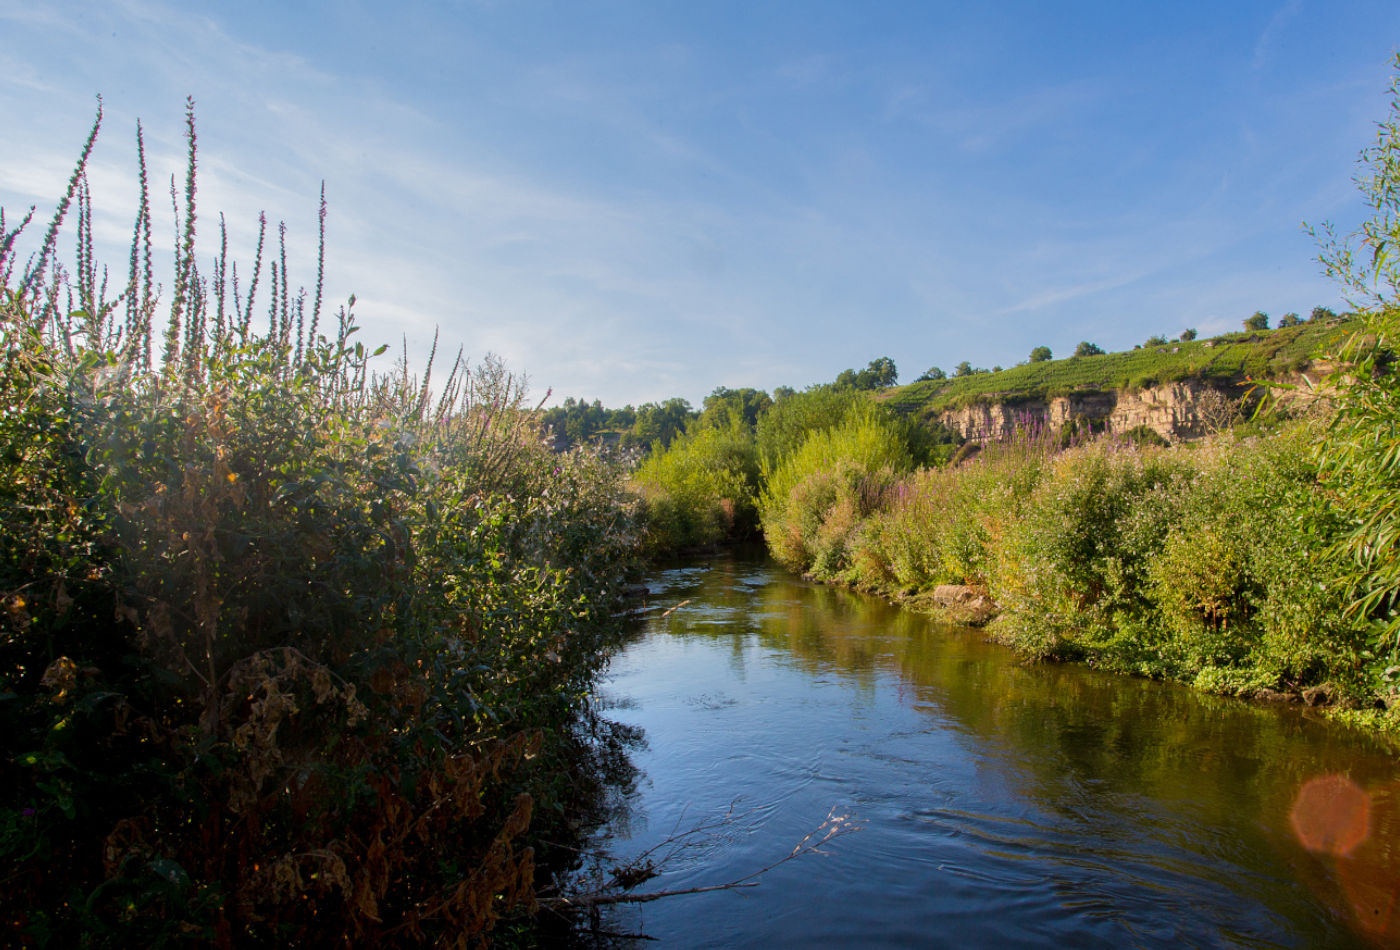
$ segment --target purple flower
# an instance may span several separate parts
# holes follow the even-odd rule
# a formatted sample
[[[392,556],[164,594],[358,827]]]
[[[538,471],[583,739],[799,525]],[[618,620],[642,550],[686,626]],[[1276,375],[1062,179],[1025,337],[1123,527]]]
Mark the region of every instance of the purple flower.
[[[36,816],[36,809],[32,808],[25,808],[21,810],[21,816],[26,818],[30,818]]]

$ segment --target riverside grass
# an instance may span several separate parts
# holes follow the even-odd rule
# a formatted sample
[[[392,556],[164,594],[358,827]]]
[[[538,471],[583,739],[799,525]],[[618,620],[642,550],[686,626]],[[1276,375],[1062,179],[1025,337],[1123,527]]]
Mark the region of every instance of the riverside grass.
[[[196,141],[192,103],[187,110],[188,167],[182,196],[176,191],[175,285],[159,327],[144,149],[138,128],[138,204],[125,283],[113,297],[95,256],[86,164],[101,125],[100,111],[62,201],[32,256],[19,256],[29,219],[0,225],[0,825],[3,943],[35,946],[482,945],[502,918],[529,913],[543,867],[568,864],[566,845],[590,809],[601,749],[587,698],[609,636],[607,617],[641,539],[618,464],[595,452],[554,456],[542,446],[520,382],[494,359],[471,369],[458,357],[434,395],[428,375],[375,371],[349,307],[323,318],[319,259],[315,294],[291,292],[283,240],[263,275],[262,241],[243,288],[223,241],[207,272],[197,258]],[[58,263],[59,237],[70,214],[78,219],[73,269]]]

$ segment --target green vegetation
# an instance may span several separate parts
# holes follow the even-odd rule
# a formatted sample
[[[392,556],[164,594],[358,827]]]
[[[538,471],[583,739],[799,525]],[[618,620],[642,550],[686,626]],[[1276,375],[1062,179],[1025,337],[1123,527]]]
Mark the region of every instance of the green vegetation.
[[[786,457],[771,470],[765,470],[766,482],[760,504],[765,539],[774,556],[787,565],[836,575],[848,565],[851,533],[859,523],[882,505],[884,493],[914,462],[897,424],[885,414],[869,410],[849,413],[838,426],[814,430],[796,451]]]
[[[756,526],[755,502],[759,473],[758,451],[752,432],[738,419],[725,428],[697,426],[674,440],[668,449],[655,451],[642,462],[632,476],[632,485],[643,501],[647,552],[658,553],[712,545],[727,539],[751,535]]]
[[[1327,381],[1338,391],[1337,410],[1325,439],[1318,439],[1316,453],[1324,494],[1344,526],[1332,550],[1347,566],[1344,579],[1350,617],[1370,624],[1366,656],[1376,689],[1393,695],[1400,690],[1400,506],[1400,365],[1395,348],[1400,337],[1400,262],[1395,253],[1400,241],[1400,54],[1396,55],[1389,116],[1379,125],[1376,143],[1364,153],[1359,183],[1372,211],[1370,219],[1347,241],[1341,241],[1327,228],[1321,259],[1328,271],[1368,304],[1357,327],[1338,350],[1337,369]]]
[[[886,356],[871,361],[865,369],[858,371],[851,369],[843,370],[837,377],[834,385],[838,388],[851,388],[859,390],[871,390],[889,388],[897,383],[898,374],[895,362]]]
[[[270,302],[257,299],[261,252],[242,295],[222,252],[207,272],[196,263],[195,132],[190,110],[188,172],[177,224],[174,283],[163,333],[157,322],[144,159],[127,283],[114,299],[94,258],[86,166],[102,114],[39,248],[22,268],[17,245],[26,224],[0,223],[0,803],[6,942],[38,946],[473,945],[504,916],[530,910],[538,868],[567,864],[566,844],[591,806],[602,747],[587,741],[588,693],[603,654],[607,617],[638,540],[618,467],[596,453],[548,454],[517,382],[498,362],[451,366],[435,398],[426,377],[375,373],[347,307],[325,329],[319,276],[312,302],[288,290],[284,248],[269,269]],[[57,235],[69,211],[77,216],[77,262],[70,273],[56,264]],[[253,329],[254,313],[268,313],[267,329]]]
[[[597,399],[593,403],[569,397],[560,406],[544,411],[540,416],[540,424],[560,451],[592,444],[603,444],[627,447],[647,447],[657,444],[666,446],[698,415],[684,398],[673,398],[662,403],[647,403],[636,409],[629,405],[621,409],[607,410]]]
[[[1305,369],[1314,358],[1337,347],[1352,325],[1324,319],[1272,331],[1230,333],[1208,340],[1186,339],[1174,344],[1101,355],[1028,363],[993,374],[966,374],[947,380],[923,380],[892,390],[884,398],[899,411],[927,416],[977,403],[1045,400],[1078,392],[1095,392],[1119,389],[1130,391],[1193,378],[1226,383],[1279,378]]]
[[[1174,345],[1157,335],[1131,353],[1106,354],[1086,341],[1069,360],[1052,361],[1044,347],[1011,371],[986,373],[962,361],[948,380],[933,369],[912,385],[875,397],[874,404],[903,414],[881,414],[849,388],[821,387],[780,399],[756,421],[761,471],[758,512],[771,554],[790,569],[932,607],[941,585],[960,585],[998,605],[993,635],[1031,656],[1082,660],[1110,669],[1177,680],[1207,690],[1238,695],[1284,691],[1341,701],[1346,715],[1400,729],[1400,376],[1400,262],[1400,91],[1398,78],[1391,115],[1366,158],[1362,184],[1375,214],[1355,237],[1358,249],[1327,234],[1322,260],[1369,307],[1346,321],[1319,306],[1306,323],[1290,312],[1272,332],[1262,311],[1245,320],[1246,331],[1199,342],[1188,329]],[[922,451],[912,420],[982,399],[1008,402],[1193,379],[1236,384],[1297,374],[1317,357],[1332,366],[1322,417],[1290,421],[1261,417],[1242,423],[1238,406],[1223,397],[1217,436],[1199,445],[1168,446],[1150,429],[1086,441],[1077,433],[1021,428],[1003,443],[961,447],[944,466],[945,453]]]
[[[994,636],[1035,657],[1086,660],[1106,668],[1180,680],[1213,691],[1246,692],[1323,686],[1361,702],[1372,700],[1359,625],[1349,616],[1327,552],[1338,528],[1317,491],[1311,452],[1319,433],[1304,423],[1268,438],[1240,443],[1221,439],[1204,448],[1137,447],[1101,439],[1063,452],[1053,434],[1022,432],[1007,443],[985,447],[975,462],[870,481],[871,465],[862,466],[858,491],[792,491],[781,535],[769,535],[770,550],[792,569],[927,605],[939,584],[964,584],[987,592],[1000,608]],[[792,543],[797,536],[828,541],[828,545]],[[839,558],[830,554],[832,538],[840,540]]]
[[[1085,660],[1106,668],[1174,679],[1211,691],[1246,694],[1285,689],[1346,702],[1346,715],[1400,729],[1400,468],[1400,267],[1392,249],[1400,242],[1400,81],[1397,77],[1390,116],[1366,156],[1362,184],[1374,214],[1349,243],[1325,232],[1322,261],[1368,307],[1347,323],[1320,307],[1306,323],[1291,314],[1272,332],[1262,311],[1246,321],[1247,331],[1197,343],[1189,330],[1180,345],[1088,358],[1097,348],[1083,344],[1073,360],[1029,364],[990,378],[961,373],[953,381],[920,381],[892,395],[890,404],[925,413],[982,398],[1044,398],[1069,391],[1129,387],[1190,377],[1234,381],[1280,375],[1324,356],[1334,367],[1328,380],[1335,410],[1326,418],[1278,425],[1250,423],[1250,437],[1223,435],[1201,446],[1163,447],[1145,439],[1095,441],[1065,450],[1057,433],[1023,430],[952,467],[897,474],[898,467],[856,462],[846,489],[817,491],[793,480],[764,490],[764,524],[773,554],[794,570],[931,605],[939,584],[961,584],[990,595],[999,607],[994,636],[1033,656]],[[825,468],[839,470],[838,459],[823,459]]]

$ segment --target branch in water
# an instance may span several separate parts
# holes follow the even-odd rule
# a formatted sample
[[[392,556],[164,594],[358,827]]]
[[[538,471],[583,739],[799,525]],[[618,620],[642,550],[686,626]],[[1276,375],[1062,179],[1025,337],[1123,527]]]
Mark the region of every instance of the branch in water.
[[[801,839],[789,854],[755,871],[725,883],[636,894],[626,893],[627,889],[650,879],[660,873],[648,857],[656,851],[671,846],[667,858],[683,847],[687,839],[716,825],[734,820],[732,809],[721,822],[700,826],[680,834],[672,836],[613,873],[613,885],[588,893],[566,897],[548,898],[538,901],[542,908],[554,910],[589,909],[607,905],[645,903],[669,897],[759,886],[760,876],[800,856],[807,854],[829,854],[822,847],[839,836],[860,830],[862,823],[845,813],[838,814],[834,806],[824,822]],[[622,892],[611,889],[619,886]]]

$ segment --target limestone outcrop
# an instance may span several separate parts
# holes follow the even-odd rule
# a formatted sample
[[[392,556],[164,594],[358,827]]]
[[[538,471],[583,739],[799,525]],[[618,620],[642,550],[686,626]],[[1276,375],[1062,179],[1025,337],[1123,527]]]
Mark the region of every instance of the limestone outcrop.
[[[977,404],[940,413],[938,419],[970,441],[991,441],[1009,437],[1019,426],[1045,426],[1058,431],[1073,424],[1096,431],[1123,433],[1146,427],[1170,442],[1190,441],[1226,428],[1246,417],[1262,394],[1246,382],[1236,383],[1192,379],[1135,390],[1084,391],[1049,399],[1021,399]],[[1302,384],[1299,391],[1282,391],[1283,399],[1298,408],[1309,400],[1309,391],[1301,376],[1292,382]]]

